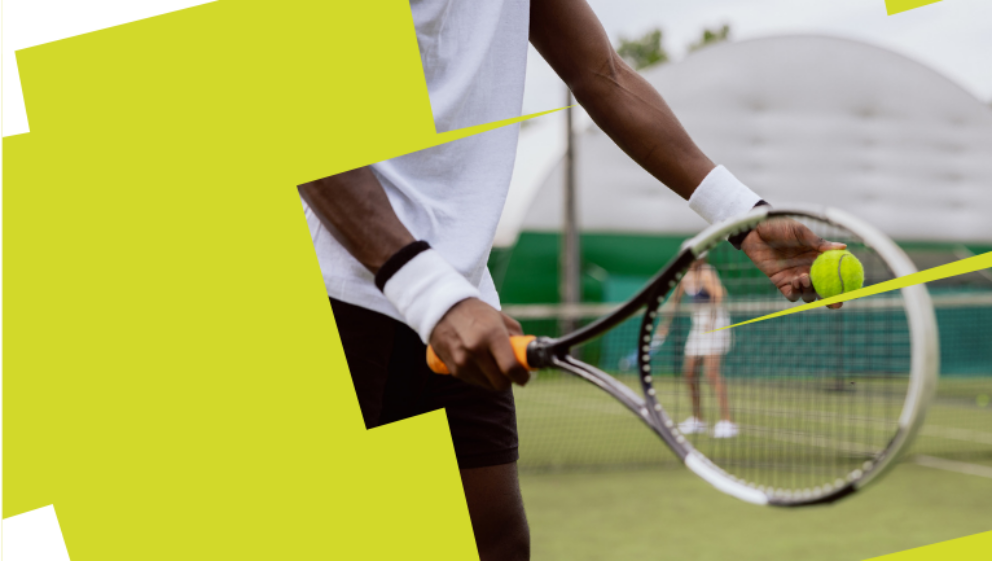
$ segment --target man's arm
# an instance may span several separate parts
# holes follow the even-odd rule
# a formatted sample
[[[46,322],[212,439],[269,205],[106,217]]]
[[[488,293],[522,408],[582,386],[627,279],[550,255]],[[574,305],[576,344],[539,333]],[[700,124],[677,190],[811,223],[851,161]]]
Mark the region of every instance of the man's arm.
[[[600,128],[638,164],[687,201],[704,181],[719,183],[720,189],[703,189],[698,206],[714,210],[703,218],[713,222],[749,210],[759,199],[724,169],[719,168],[697,147],[658,92],[617,54],[597,17],[585,0],[531,0],[530,41],[563,80]],[[765,227],[761,235],[754,231],[747,235],[741,247],[757,266],[770,277],[785,297],[792,301],[802,299],[807,302],[816,301],[817,295],[809,278],[809,265],[821,252],[845,246],[820,239],[797,222],[793,228]]]
[[[688,199],[696,188],[715,167],[714,163],[696,146],[659,93],[617,54],[597,17],[585,0],[532,0],[531,7],[530,41],[571,90],[577,100],[606,134],[637,163],[684,199]]]
[[[298,186],[301,197],[320,219],[325,227],[345,249],[374,275],[392,255],[415,240],[395,214],[385,192],[372,172],[368,167],[363,167]]]
[[[301,196],[329,232],[364,266],[373,273],[378,273],[400,250],[417,241],[395,214],[384,190],[371,170],[365,167],[298,186]],[[430,342],[454,376],[490,389],[505,390],[512,380],[524,385],[531,375],[517,361],[509,341],[510,335],[521,335],[522,331],[518,323],[477,298],[468,298],[451,306],[430,332]]]

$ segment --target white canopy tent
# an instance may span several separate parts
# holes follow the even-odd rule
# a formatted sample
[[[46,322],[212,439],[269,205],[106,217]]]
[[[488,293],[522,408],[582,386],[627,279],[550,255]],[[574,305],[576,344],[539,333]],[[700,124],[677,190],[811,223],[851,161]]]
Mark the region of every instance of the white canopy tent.
[[[875,224],[898,240],[947,242],[992,242],[992,109],[932,69],[890,51],[850,40],[813,36],[788,36],[717,45],[698,52],[681,62],[644,71],[644,77],[660,91],[694,139],[713,160],[723,164],[770,202],[829,205],[847,210]],[[692,234],[706,225],[680,199],[627,157],[597,126],[591,125],[577,135],[576,156],[580,228],[586,232],[656,234]],[[533,126],[523,132],[517,170],[496,238],[496,247],[512,246],[521,231],[560,231],[562,219],[562,135],[546,126]]]

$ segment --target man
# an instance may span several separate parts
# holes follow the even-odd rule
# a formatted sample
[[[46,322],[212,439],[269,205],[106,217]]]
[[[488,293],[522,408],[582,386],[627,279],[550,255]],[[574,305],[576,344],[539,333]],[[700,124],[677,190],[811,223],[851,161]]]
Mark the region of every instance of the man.
[[[526,384],[530,374],[515,360],[508,336],[521,333],[519,324],[498,311],[498,296],[485,266],[512,172],[518,127],[506,127],[299,186],[323,275],[365,420],[369,428],[443,407],[447,414],[481,560],[510,560],[529,558],[529,534],[517,479],[517,440],[511,382]],[[616,55],[604,30],[585,0],[490,0],[483,2],[444,0],[412,0],[411,7],[437,129],[450,130],[520,115],[528,39],[561,77],[597,124],[633,159],[711,223],[744,212],[761,202],[759,197],[704,155],[694,144],[658,93]],[[735,240],[791,301],[816,299],[808,274],[809,266],[818,253],[836,247],[794,224],[764,226]],[[425,365],[425,344],[431,344],[454,376],[433,375]]]

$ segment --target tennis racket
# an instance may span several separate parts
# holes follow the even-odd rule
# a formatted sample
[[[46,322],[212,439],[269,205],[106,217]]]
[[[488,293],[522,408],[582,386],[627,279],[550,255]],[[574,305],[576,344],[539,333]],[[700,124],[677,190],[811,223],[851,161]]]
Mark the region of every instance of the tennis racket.
[[[864,265],[866,286],[916,272],[912,262],[894,242],[869,224],[836,209],[778,208],[760,207],[747,215],[709,228],[685,242],[678,254],[637,294],[613,312],[573,332],[557,338],[514,337],[518,360],[531,370],[553,368],[580,377],[611,395],[653,431],[692,471],[720,491],[750,503],[789,507],[830,503],[853,494],[881,476],[908,446],[922,421],[936,382],[938,356],[935,314],[926,288],[922,284],[847,302],[838,311],[821,308],[722,331],[711,330],[793,306],[744,253],[725,241],[730,235],[750,229],[789,227],[798,222],[825,240],[845,243]],[[631,333],[621,356],[637,353],[637,373],[616,372],[616,359],[598,365],[579,361],[572,349],[625,332]],[[721,286],[708,300],[683,282],[694,274],[693,263],[704,258]],[[667,332],[664,352],[651,352],[655,329],[662,324]],[[665,300],[682,281],[684,295],[679,306],[664,306]],[[428,348],[428,361],[434,372],[447,372],[443,362]],[[734,430],[702,430],[725,420]],[[707,385],[719,389],[714,400],[698,388]]]
[[[638,365],[638,357],[642,350],[635,348],[630,351],[627,355],[621,358],[618,362],[618,371],[624,373],[636,369]],[[649,345],[649,354],[653,354],[659,351],[664,344],[667,334],[660,329],[656,329],[653,337]]]

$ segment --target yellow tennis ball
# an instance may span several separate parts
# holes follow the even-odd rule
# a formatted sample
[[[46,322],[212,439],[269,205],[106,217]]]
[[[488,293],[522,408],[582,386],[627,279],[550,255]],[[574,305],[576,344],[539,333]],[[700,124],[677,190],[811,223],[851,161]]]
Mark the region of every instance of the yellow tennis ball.
[[[827,298],[862,288],[864,281],[864,269],[862,263],[848,250],[831,250],[823,253],[815,260],[811,268],[810,277],[816,292],[823,298]]]

